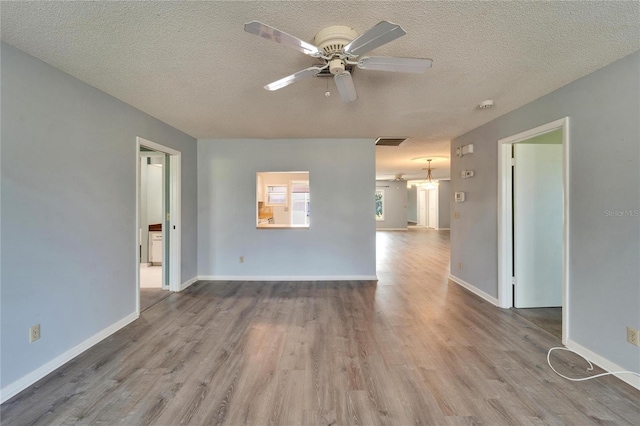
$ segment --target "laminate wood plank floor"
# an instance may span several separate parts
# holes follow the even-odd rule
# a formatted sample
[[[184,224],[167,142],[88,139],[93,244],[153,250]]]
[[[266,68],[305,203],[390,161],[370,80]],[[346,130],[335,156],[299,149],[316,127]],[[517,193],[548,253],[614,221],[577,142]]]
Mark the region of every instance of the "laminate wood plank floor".
[[[515,313],[529,320],[555,336],[561,339],[562,335],[562,307],[552,307],[550,308],[511,308]]]
[[[545,363],[548,348],[562,344],[559,339],[512,312],[495,307],[448,280],[449,256],[449,234],[445,231],[414,229],[406,232],[377,232],[378,282],[349,281],[333,282],[199,282],[180,293],[174,293],[145,311],[140,318],[2,405],[2,423],[9,425],[299,425],[441,425],[476,424],[497,425],[588,424],[637,425],[640,421],[640,391],[612,377],[577,383],[567,381],[554,374]],[[587,374],[580,358],[562,352],[553,358],[560,372],[576,376]]]
[[[142,312],[169,296],[172,294],[168,290],[164,290],[160,288],[140,288],[140,311]]]

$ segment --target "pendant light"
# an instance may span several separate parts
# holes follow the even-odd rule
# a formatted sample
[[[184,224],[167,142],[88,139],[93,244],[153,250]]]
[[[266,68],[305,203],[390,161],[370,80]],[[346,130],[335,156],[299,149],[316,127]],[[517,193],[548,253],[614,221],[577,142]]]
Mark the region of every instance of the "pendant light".
[[[439,185],[438,181],[433,179],[431,171],[432,171],[430,164],[432,160],[433,159],[427,159],[428,164],[427,173],[425,180],[421,185],[424,188],[431,188],[431,189],[435,188]]]

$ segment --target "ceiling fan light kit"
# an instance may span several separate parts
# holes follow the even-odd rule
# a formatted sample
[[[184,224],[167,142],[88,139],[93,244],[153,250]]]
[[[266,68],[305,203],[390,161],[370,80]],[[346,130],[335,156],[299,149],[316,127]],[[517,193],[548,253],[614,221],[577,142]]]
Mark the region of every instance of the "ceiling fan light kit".
[[[422,73],[432,66],[432,60],[424,58],[370,57],[360,57],[365,53],[392,41],[406,34],[400,26],[386,21],[382,21],[359,36],[355,30],[347,26],[330,26],[319,31],[314,38],[314,44],[308,43],[294,36],[258,21],[252,21],[245,24],[244,28],[246,32],[272,41],[294,49],[319,60],[322,63],[303,70],[264,86],[265,89],[272,91],[280,89],[301,80],[314,76],[333,76],[336,86],[343,102],[351,102],[357,99],[357,95],[351,73],[354,67],[366,70],[413,73]]]

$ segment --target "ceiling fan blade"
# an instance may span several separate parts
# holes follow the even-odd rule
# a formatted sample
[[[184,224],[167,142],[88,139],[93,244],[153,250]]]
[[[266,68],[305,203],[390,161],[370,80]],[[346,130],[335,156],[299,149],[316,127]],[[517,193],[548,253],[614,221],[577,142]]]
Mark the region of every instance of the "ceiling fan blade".
[[[343,52],[349,56],[359,56],[365,53],[405,35],[406,33],[399,25],[391,23],[387,21],[382,21],[359,36],[344,47]]]
[[[356,100],[357,96],[353,82],[352,76],[349,71],[345,71],[341,73],[334,76],[334,80],[337,87],[338,92],[343,102],[351,102]]]
[[[311,67],[288,76],[264,86],[266,90],[274,91],[280,89],[303,79],[314,76],[320,72],[324,67]]]
[[[369,70],[398,72],[415,73],[422,73],[432,66],[432,60],[425,58],[409,58],[387,57],[364,57],[359,59],[357,64],[358,68]]]
[[[244,31],[275,42],[292,48],[312,57],[319,57],[324,53],[317,47],[300,39],[282,31],[258,21],[252,21],[244,24]]]

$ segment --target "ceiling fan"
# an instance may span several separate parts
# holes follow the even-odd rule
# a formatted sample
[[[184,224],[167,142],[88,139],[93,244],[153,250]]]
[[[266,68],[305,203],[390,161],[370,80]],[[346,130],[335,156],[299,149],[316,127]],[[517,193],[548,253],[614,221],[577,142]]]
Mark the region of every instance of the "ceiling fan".
[[[369,70],[414,73],[422,73],[432,66],[432,60],[424,58],[372,57],[362,57],[363,54],[407,34],[400,26],[386,21],[382,21],[361,35],[351,28],[346,26],[332,26],[319,31],[314,38],[314,45],[282,31],[258,21],[252,21],[245,24],[244,28],[247,32],[297,50],[307,55],[318,59],[318,64],[305,69],[266,85],[264,88],[271,91],[277,90],[304,79],[314,76],[329,76],[333,75],[336,86],[342,101],[349,102],[356,100],[357,96],[351,73],[354,67],[365,70]]]

